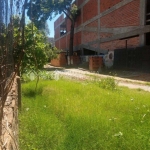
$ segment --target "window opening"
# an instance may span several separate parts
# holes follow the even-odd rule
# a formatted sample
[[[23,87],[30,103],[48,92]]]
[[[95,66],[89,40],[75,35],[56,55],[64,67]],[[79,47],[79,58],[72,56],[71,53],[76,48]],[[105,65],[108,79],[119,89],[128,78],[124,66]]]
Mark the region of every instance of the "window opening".
[[[150,0],[147,0],[146,13],[146,25],[150,25]],[[150,32],[149,32],[147,33],[146,34],[146,45],[150,45]]]

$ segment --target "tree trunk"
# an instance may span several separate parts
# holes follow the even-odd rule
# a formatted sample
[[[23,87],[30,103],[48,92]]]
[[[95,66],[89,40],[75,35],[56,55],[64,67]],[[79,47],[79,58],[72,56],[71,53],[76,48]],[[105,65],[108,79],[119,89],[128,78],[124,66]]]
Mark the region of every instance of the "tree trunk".
[[[73,54],[73,50],[74,36],[74,27],[75,25],[74,21],[71,21],[71,25],[70,36],[69,49],[69,56],[72,56]]]

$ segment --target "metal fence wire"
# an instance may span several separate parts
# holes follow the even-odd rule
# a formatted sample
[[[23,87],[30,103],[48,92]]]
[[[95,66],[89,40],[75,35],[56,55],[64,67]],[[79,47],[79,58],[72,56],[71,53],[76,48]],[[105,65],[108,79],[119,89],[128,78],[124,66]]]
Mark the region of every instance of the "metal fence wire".
[[[11,87],[13,80],[13,79],[15,76],[16,67],[15,66],[13,54],[13,47],[14,43],[13,34],[14,28],[13,19],[15,16],[19,16],[18,17],[22,15],[23,9],[24,0],[0,0],[0,136],[1,134],[2,125],[3,110],[3,106],[6,99],[8,93]],[[20,20],[18,23],[18,28],[20,25]]]

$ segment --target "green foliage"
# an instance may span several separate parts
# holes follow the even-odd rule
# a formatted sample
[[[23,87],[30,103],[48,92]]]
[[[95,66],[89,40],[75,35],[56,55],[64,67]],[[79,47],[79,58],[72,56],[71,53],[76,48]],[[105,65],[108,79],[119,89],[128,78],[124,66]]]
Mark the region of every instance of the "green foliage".
[[[114,78],[107,77],[109,78],[104,78],[99,81],[99,86],[104,89],[112,90],[116,90],[117,88],[117,84]]]
[[[62,51],[58,50],[54,45],[54,48],[51,44],[47,44],[45,48],[45,51],[48,58],[48,62],[49,62],[53,59],[57,58],[58,54]]]
[[[150,131],[149,127],[150,123],[150,100],[149,102],[150,93],[148,92],[134,90],[123,88],[116,92],[100,88],[97,84],[93,83],[80,82],[61,80],[58,81],[53,80],[47,81],[40,82],[37,91],[37,95],[35,98],[33,88],[36,82],[32,82],[22,85],[22,110],[19,115],[20,123],[20,132],[19,130],[20,146],[21,150],[75,150],[107,150],[150,150],[150,144],[149,140],[150,136]]]
[[[34,25],[33,27],[31,22],[30,24],[27,25],[25,29],[25,37],[26,41],[25,48],[26,46],[25,51],[25,55],[23,59],[22,66],[22,70],[35,69],[33,68],[39,69],[43,68],[43,65],[46,64],[47,60],[47,57],[45,51],[45,42],[46,38],[44,34],[42,34]]]
[[[21,36],[19,31],[18,33],[18,29],[17,24],[16,27],[14,29],[14,40],[15,38],[14,45],[14,53],[13,51],[15,63],[17,64],[19,60],[19,58],[22,52],[23,49],[25,54],[26,55],[24,55],[21,66],[21,72],[29,72],[30,70],[34,71],[38,71],[38,70],[43,68],[44,64],[45,64],[49,61],[48,60],[53,58],[57,56],[58,49],[55,49],[57,48],[51,46],[47,41],[47,37],[45,36],[44,32],[40,31],[35,27],[33,23],[30,23],[25,26],[25,41],[24,46],[20,39]],[[18,18],[14,19],[16,25],[17,23],[17,19]]]
[[[32,20],[38,28],[41,28],[43,26],[47,19],[53,19],[51,18],[57,14],[65,13],[67,16],[71,21],[76,19],[76,17],[79,13],[77,6],[75,4],[71,4],[73,3],[73,0],[46,0],[48,1],[32,0],[32,1],[30,0],[28,4],[28,8],[27,15],[29,16],[30,20]]]
[[[72,15],[71,19],[72,17],[75,22],[77,18],[80,14],[80,11],[77,6],[78,5],[72,4],[72,5],[70,10]]]
[[[28,70],[35,69],[41,69],[46,62],[47,62],[47,58],[46,54],[44,50],[45,46],[44,39],[45,39],[45,35],[39,32],[35,26],[31,23],[25,26],[25,44],[23,47],[22,43],[18,40],[19,38],[18,32],[18,28],[15,28],[14,31],[15,31],[14,34],[16,40],[15,41],[16,45],[14,47],[14,56],[16,63],[17,64],[19,60],[19,56],[20,56],[23,49],[24,49],[25,54],[23,58],[22,65],[21,63],[21,68],[22,72]]]

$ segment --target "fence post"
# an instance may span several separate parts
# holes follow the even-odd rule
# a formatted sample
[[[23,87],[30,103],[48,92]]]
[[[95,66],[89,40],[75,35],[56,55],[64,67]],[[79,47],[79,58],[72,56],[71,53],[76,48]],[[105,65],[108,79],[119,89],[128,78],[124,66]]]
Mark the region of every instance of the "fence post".
[[[21,100],[21,81],[19,76],[17,76],[17,80],[18,88],[18,107],[21,111],[21,105],[22,107]]]

